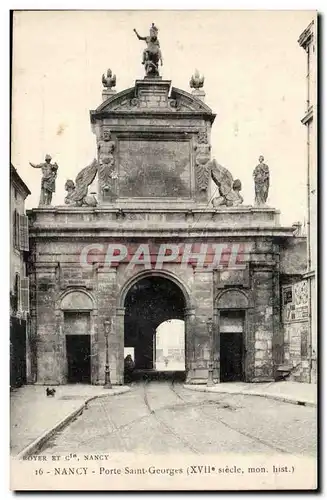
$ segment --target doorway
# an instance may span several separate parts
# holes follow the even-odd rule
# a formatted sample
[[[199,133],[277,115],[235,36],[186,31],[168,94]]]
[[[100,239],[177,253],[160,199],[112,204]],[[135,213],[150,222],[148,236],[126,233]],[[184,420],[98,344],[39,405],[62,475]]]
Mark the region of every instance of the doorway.
[[[68,377],[68,383],[91,383],[91,365],[90,361],[91,349],[90,335],[82,335],[66,335],[67,364],[68,370],[67,379]]]
[[[220,382],[244,381],[244,363],[243,359],[244,355],[244,325],[245,311],[220,311]]]
[[[10,387],[19,387],[26,383],[26,321],[13,317],[10,317]]]

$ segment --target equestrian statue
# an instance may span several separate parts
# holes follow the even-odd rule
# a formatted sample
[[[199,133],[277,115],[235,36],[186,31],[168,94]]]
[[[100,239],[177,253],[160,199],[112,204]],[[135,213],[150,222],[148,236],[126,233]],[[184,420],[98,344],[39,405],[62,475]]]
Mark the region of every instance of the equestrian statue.
[[[145,41],[148,47],[143,51],[143,55],[142,64],[144,65],[147,78],[148,77],[159,77],[159,61],[163,66],[163,61],[158,38],[158,29],[153,22],[150,28],[150,36],[143,37],[139,35],[135,28],[134,31],[139,40]]]

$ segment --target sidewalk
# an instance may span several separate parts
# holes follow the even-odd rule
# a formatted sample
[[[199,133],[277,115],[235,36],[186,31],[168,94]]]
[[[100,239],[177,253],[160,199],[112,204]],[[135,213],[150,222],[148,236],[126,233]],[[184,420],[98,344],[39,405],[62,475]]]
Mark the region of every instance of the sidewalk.
[[[15,456],[19,455],[21,458],[27,454],[32,454],[57,430],[64,427],[69,422],[77,415],[82,412],[87,402],[97,397],[101,397],[110,395],[114,396],[131,390],[126,386],[115,386],[111,390],[105,389],[101,386],[83,385],[64,385],[55,387],[56,393],[54,397],[46,397],[46,387],[38,385],[27,385],[15,390],[10,393],[10,439],[11,455]]]
[[[303,404],[309,406],[317,406],[317,385],[315,384],[282,381],[280,382],[256,383],[230,382],[228,383],[221,383],[217,384],[213,387],[208,387],[205,385],[184,385],[184,388],[195,391],[208,392],[245,395],[259,396],[282,401],[294,404]]]

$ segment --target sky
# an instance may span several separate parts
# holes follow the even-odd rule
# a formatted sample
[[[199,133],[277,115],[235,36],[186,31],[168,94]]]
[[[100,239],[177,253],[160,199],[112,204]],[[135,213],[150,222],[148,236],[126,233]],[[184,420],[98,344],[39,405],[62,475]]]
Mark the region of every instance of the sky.
[[[314,11],[213,11],[21,11],[15,13],[13,33],[12,136],[11,160],[32,193],[26,200],[27,209],[38,205],[40,191],[41,173],[29,166],[29,162],[40,163],[49,152],[59,166],[56,189],[52,205],[63,205],[65,196],[64,183],[69,178],[75,179],[78,172],[96,157],[96,139],[91,130],[89,110],[97,108],[102,102],[102,75],[110,66],[117,77],[117,92],[133,86],[136,79],[143,78],[144,74],[141,58],[145,44],[136,38],[133,27],[143,36],[147,35],[152,21],[159,27],[159,36],[164,62],[161,72],[163,79],[172,80],[172,85],[190,92],[189,81],[196,67],[205,77],[206,104],[217,114],[211,133],[212,156],[242,182],[244,205],[252,205],[254,200],[253,169],[257,165],[259,156],[263,155],[270,169],[270,188],[268,205],[281,211],[281,224],[288,225],[306,218],[306,131],[301,122],[306,106],[306,54],[296,41],[315,15]]]

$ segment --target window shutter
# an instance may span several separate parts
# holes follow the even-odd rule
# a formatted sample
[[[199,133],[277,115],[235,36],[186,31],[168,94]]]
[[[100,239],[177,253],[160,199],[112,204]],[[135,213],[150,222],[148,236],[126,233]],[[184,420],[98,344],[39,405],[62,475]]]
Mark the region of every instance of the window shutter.
[[[28,217],[24,215],[19,215],[19,234],[20,232],[19,246],[20,250],[27,251],[29,250],[28,226]]]
[[[20,297],[21,295],[21,308],[22,312],[24,312],[28,313],[29,311],[29,278],[21,278]]]
[[[19,248],[20,232],[20,219],[19,214],[16,210],[16,247]]]
[[[20,218],[18,213],[17,210],[14,210],[13,219],[13,234],[14,246],[15,248],[19,248],[20,233],[19,230],[20,221],[19,218]]]

